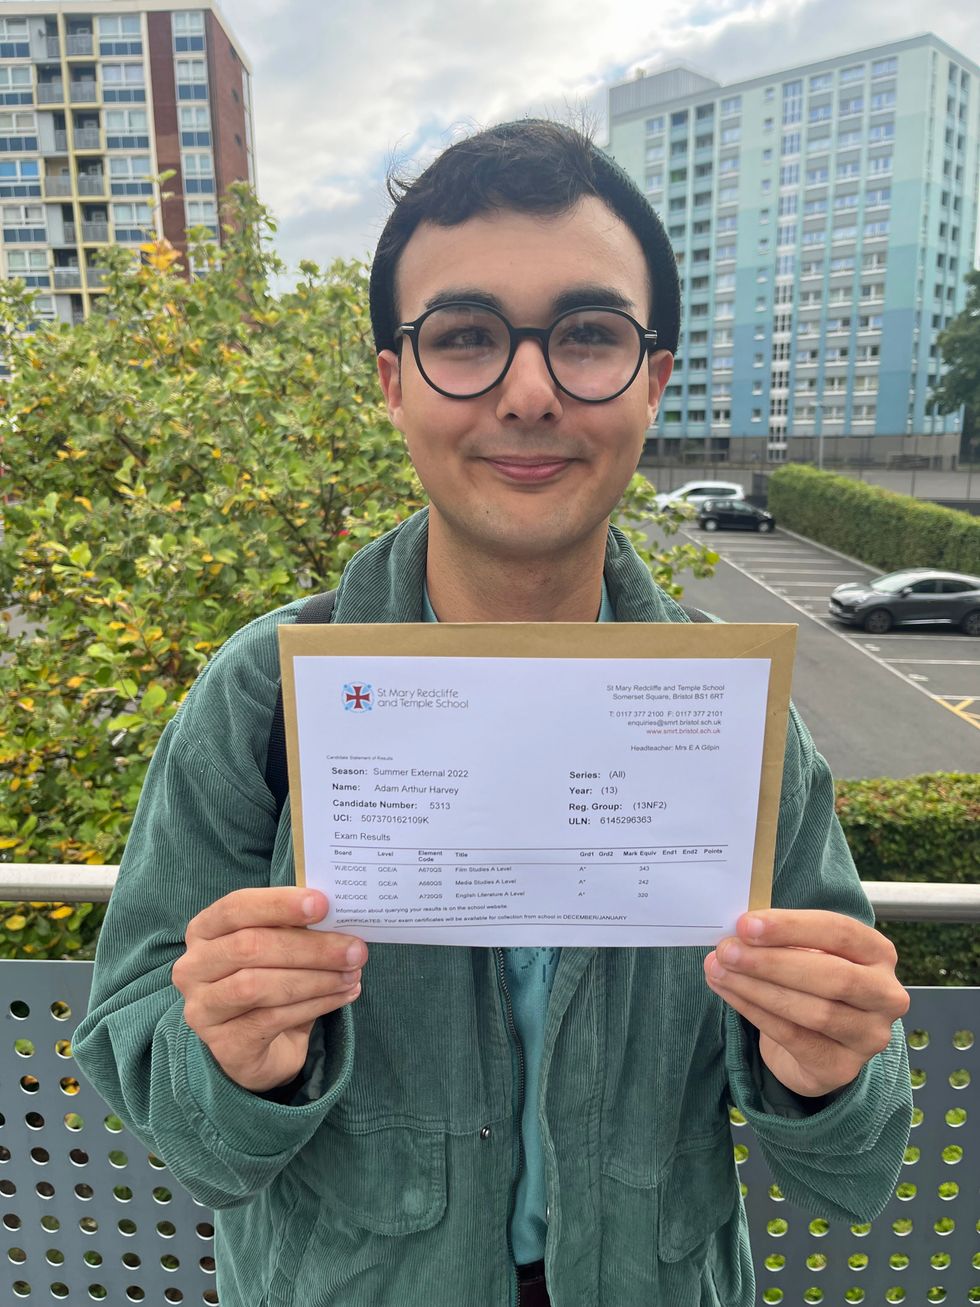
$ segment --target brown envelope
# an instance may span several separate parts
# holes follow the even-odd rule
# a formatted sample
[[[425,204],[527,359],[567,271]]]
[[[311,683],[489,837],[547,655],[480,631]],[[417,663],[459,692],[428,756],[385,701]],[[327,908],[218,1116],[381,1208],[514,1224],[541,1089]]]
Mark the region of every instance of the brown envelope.
[[[791,624],[692,623],[495,623],[339,624],[321,625],[281,625],[279,629],[292,827],[297,883],[306,884],[293,657],[297,656],[336,655],[447,657],[646,659],[770,659],[770,672],[749,909],[770,907],[773,863],[797,625]]]

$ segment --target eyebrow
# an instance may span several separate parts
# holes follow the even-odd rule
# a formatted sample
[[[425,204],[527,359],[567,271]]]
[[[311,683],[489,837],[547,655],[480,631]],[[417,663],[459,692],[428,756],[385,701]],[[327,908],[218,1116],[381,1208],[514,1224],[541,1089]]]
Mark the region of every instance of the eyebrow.
[[[555,317],[584,306],[611,307],[635,313],[636,307],[635,302],[621,292],[611,287],[594,284],[584,284],[569,288],[555,297],[551,304],[551,313]],[[453,302],[466,301],[483,305],[505,314],[503,303],[498,296],[477,287],[450,287],[436,293],[426,300],[424,306],[427,310]]]

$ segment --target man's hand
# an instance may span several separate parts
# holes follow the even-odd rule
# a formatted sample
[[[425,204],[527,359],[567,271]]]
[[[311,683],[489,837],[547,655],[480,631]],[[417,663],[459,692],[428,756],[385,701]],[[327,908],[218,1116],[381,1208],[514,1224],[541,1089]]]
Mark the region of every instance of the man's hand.
[[[772,909],[742,915],[736,924],[736,936],[725,939],[704,961],[708,986],[758,1029],[762,1059],[780,1082],[802,1096],[820,1096],[850,1083],[868,1060],[888,1045],[893,1021],[907,1012],[910,998],[895,976],[896,953],[891,942],[873,928],[844,915],[826,911]]]
[[[367,957],[367,946],[355,936],[307,930],[306,926],[325,917],[328,905],[324,894],[299,887],[241,889],[222,897],[190,921],[186,934],[187,951],[173,964],[172,981],[185,998],[184,1019],[208,1047],[223,1071],[241,1086],[258,1094],[288,1083],[299,1073],[306,1059],[310,1034],[316,1018],[355,1001],[361,990],[361,968]]]

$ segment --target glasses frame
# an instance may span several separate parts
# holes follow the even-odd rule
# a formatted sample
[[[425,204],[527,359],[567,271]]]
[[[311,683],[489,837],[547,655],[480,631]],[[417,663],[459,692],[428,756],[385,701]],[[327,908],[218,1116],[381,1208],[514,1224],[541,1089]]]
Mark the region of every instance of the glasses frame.
[[[438,304],[430,308],[413,321],[400,324],[396,331],[396,342],[407,337],[411,342],[417,368],[427,384],[439,394],[451,399],[470,400],[487,394],[502,382],[511,366],[519,346],[526,338],[538,341],[550,377],[560,391],[578,402],[592,404],[607,403],[621,395],[632,385],[638,374],[644,358],[656,348],[658,336],[656,329],[646,328],[626,311],[607,305],[582,305],[564,312],[547,327],[516,327],[496,308],[477,301],[457,300]],[[492,314],[502,322],[509,334],[510,348],[502,368],[492,383],[470,394],[461,395],[450,392],[437,385],[427,374],[420,358],[419,339],[421,328],[429,317],[448,308],[469,308]],[[600,311],[617,315],[630,323],[636,329],[638,350],[636,363],[627,382],[613,393],[600,399],[581,397],[561,383],[552,366],[550,355],[550,338],[557,327],[567,318],[579,313]]]

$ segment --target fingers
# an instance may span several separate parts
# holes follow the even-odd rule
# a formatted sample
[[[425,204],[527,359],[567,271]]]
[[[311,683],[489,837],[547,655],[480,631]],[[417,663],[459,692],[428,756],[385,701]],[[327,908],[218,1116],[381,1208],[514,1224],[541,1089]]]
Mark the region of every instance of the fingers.
[[[367,946],[355,936],[333,932],[314,932],[303,929],[247,926],[232,933],[206,942],[189,936],[187,953],[174,966],[174,982],[180,989],[182,982],[212,983],[244,970],[259,968],[335,971],[358,969],[367,959]]]
[[[889,1044],[893,1018],[880,1010],[867,1010],[796,988],[787,988],[771,980],[729,970],[718,965],[716,954],[706,960],[705,974],[709,984],[721,997],[760,1029],[798,1056],[804,1056],[804,1041],[811,1041],[815,1051],[822,1040],[837,1045],[857,1055],[862,1064]],[[784,1042],[783,1032],[792,1042]],[[802,955],[811,958],[824,955]]]
[[[896,956],[894,947],[886,937],[865,923],[836,912],[812,909],[769,909],[743,914],[736,924],[737,935],[748,943],[770,947],[790,947],[814,949],[866,965],[881,963],[894,967]]]
[[[188,927],[188,938],[216,939],[245,928],[290,926],[301,927],[322,919],[326,914],[328,906],[326,897],[322,892],[298,887],[263,887],[235,891],[217,900],[193,919]]]
[[[839,956],[798,948],[758,947],[734,937],[720,942],[716,953],[717,961],[726,971],[742,977],[757,977],[785,990],[797,992],[797,996],[814,996],[868,1012],[890,1011],[890,1021],[904,1012],[905,993],[888,968],[858,965]]]
[[[206,990],[196,986],[185,1000],[185,1018],[193,1028],[208,1028],[225,1023],[254,1010],[287,1009],[339,995],[360,987],[361,969],[342,971],[309,971],[260,967],[239,971],[209,985]],[[290,1017],[289,1025],[299,1025],[302,1017]]]

